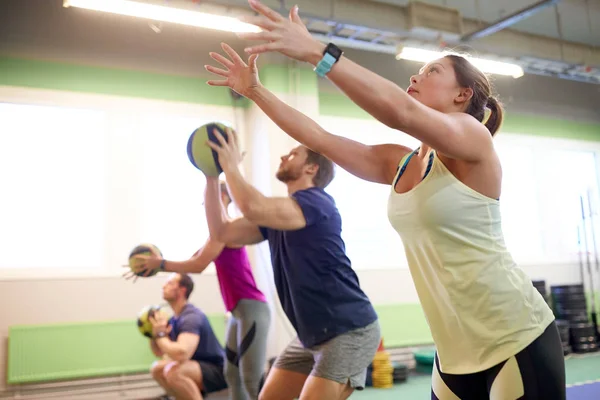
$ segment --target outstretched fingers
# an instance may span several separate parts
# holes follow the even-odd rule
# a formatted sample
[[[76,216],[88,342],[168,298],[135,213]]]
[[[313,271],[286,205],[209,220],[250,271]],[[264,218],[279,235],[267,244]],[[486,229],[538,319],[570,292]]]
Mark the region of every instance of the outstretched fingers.
[[[272,21],[277,22],[281,21],[285,18],[264,4],[257,0],[249,0],[249,4],[252,9],[258,13],[266,17]]]
[[[239,147],[238,144],[238,137],[236,131],[229,127],[226,127],[225,132],[226,133],[228,138],[230,138],[229,143],[233,143],[237,149]]]
[[[294,5],[290,11],[289,16],[290,21],[299,25],[300,25],[306,29],[306,27],[299,15],[299,9],[297,5]]]
[[[250,32],[244,33],[239,33],[237,36],[245,40],[264,41],[276,41],[281,39],[281,35],[278,33],[266,31],[261,32],[253,33]]]
[[[228,78],[230,74],[230,70],[235,67],[234,63],[229,60],[220,54],[214,52],[210,52],[209,55],[216,61],[227,69],[218,68],[210,65],[205,65],[205,69],[213,74]],[[211,86],[228,86],[228,80],[227,79],[223,80],[210,80],[205,83]]]
[[[227,80],[208,80],[206,83],[211,86],[218,86],[222,87],[225,86],[229,86],[229,84]]]
[[[138,277],[133,271],[128,271],[121,275],[127,280],[129,280],[133,279],[133,283],[135,283],[137,281]]]
[[[277,51],[281,50],[283,47],[282,43],[278,42],[269,42],[271,43],[266,43],[253,46],[245,48],[245,52],[249,54],[259,54],[268,52]]]
[[[222,55],[218,53],[214,52],[210,52],[209,54],[211,58],[218,62],[219,63],[224,67],[230,70],[233,66],[234,68],[234,63]]]
[[[210,140],[207,140],[206,143],[209,147],[219,154],[221,154],[226,146],[227,146],[227,143],[217,128],[212,131],[216,138],[219,143],[216,143]]]
[[[271,31],[276,29],[280,26],[277,23],[269,19],[259,15],[260,16],[243,16],[239,18],[242,22],[259,27],[260,28],[267,31]],[[239,33],[240,36],[243,33]]]
[[[229,46],[229,45],[225,43],[221,43],[221,46],[223,50],[227,53],[235,65],[243,66],[247,66],[243,60],[234,49]]]
[[[228,143],[218,129],[215,128],[213,131],[215,136],[222,147],[228,146],[227,145]]]
[[[255,70],[257,69],[257,65],[256,65],[259,54],[251,54],[248,59],[248,63],[249,67],[253,70]]]
[[[210,72],[220,76],[227,77],[230,75],[230,71],[219,68],[209,65],[205,65],[205,69]]]

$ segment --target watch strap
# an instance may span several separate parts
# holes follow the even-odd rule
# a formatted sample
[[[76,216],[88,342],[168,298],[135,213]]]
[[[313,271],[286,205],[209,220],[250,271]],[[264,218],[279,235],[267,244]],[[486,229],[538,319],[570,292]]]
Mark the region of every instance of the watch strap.
[[[316,66],[314,70],[317,74],[318,76],[323,77],[328,73],[329,73],[334,64],[337,62],[337,59],[330,54],[329,53],[325,53],[323,57]]]

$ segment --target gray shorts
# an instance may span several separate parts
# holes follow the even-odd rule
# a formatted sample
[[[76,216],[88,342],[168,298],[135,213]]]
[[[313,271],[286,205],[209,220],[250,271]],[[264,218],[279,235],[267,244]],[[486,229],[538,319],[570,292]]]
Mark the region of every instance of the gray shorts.
[[[361,390],[365,387],[367,368],[373,360],[380,342],[381,333],[378,320],[366,326],[350,331],[333,338],[326,342],[311,348],[304,348],[297,337],[284,349],[275,362],[273,367],[331,380],[343,384],[349,383],[352,388]]]

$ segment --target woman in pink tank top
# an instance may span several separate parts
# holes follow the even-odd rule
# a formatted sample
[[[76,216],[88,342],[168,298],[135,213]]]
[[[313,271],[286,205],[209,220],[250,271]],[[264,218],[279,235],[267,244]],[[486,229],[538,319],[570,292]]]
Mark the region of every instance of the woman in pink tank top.
[[[239,247],[218,242],[209,237],[205,245],[186,261],[171,261],[155,257],[141,256],[146,262],[139,267],[139,272],[155,270],[180,273],[201,273],[214,261],[221,293],[226,310],[231,313],[227,327],[225,353],[225,375],[230,393],[230,399],[236,400],[257,399],[264,379],[263,375],[266,363],[266,348],[271,316],[265,296],[257,287],[245,247]],[[224,182],[221,183],[222,203],[226,215],[228,205],[232,202]]]

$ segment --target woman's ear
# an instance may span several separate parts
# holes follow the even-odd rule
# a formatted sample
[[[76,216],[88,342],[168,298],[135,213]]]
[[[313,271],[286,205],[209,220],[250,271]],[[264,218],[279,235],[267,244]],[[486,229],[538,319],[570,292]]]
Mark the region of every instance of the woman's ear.
[[[453,100],[457,103],[465,103],[469,101],[473,96],[473,89],[471,88],[461,88],[459,93],[457,97]]]

